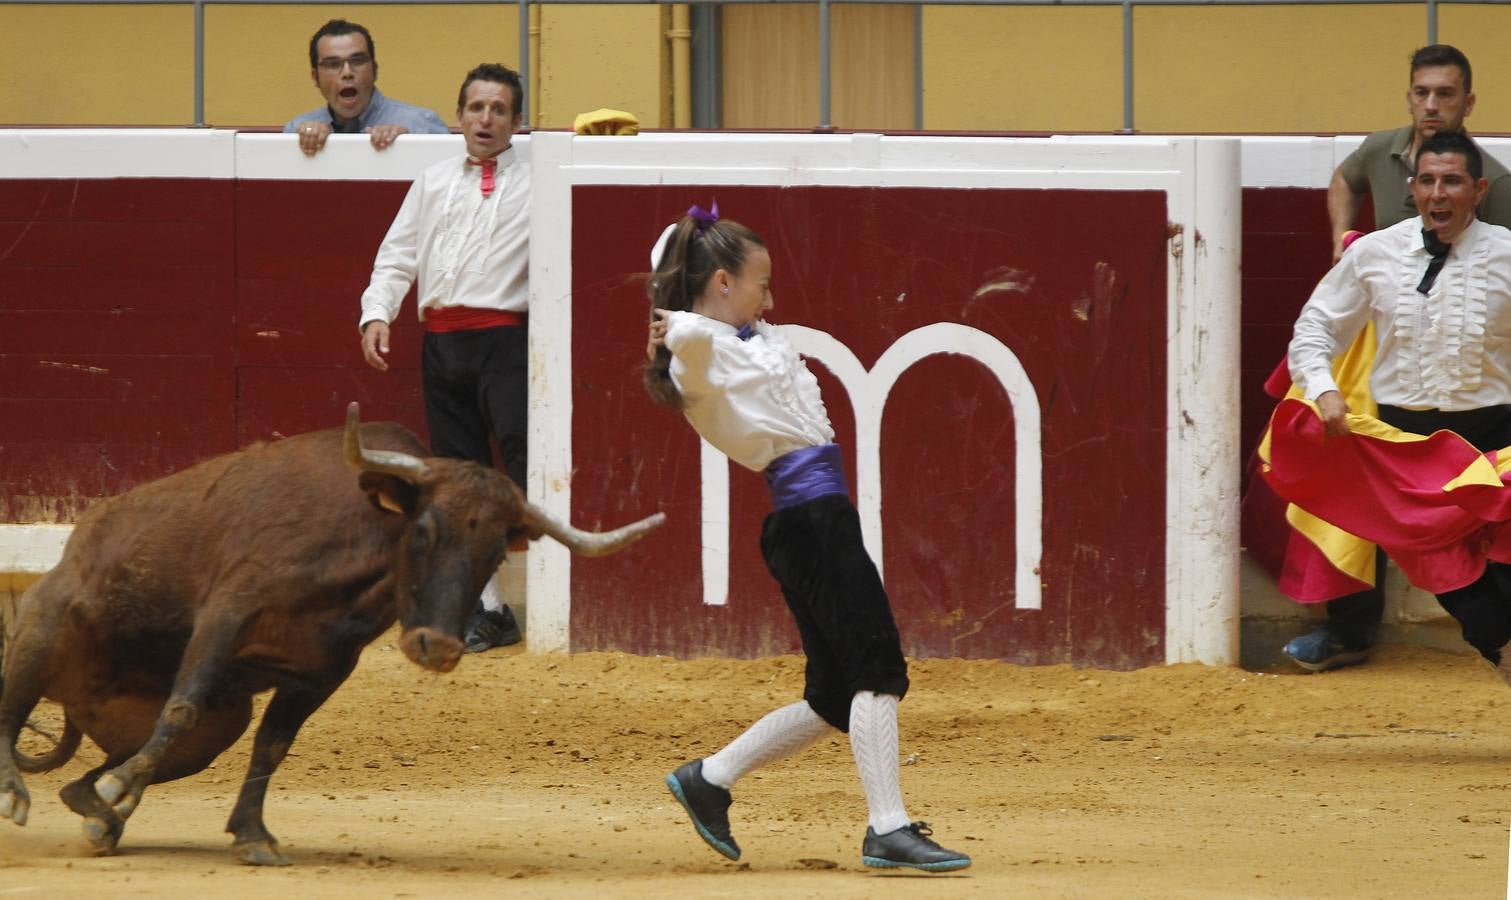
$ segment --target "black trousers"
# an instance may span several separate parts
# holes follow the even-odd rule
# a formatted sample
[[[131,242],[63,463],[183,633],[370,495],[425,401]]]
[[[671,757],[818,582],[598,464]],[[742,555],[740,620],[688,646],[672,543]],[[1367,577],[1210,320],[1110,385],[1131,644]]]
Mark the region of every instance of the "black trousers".
[[[502,470],[523,489],[525,485],[528,395],[528,335],[526,326],[504,326],[482,329],[424,334],[422,350],[423,393],[432,451],[439,456],[471,460],[485,466],[494,465],[490,439],[497,441]]]
[[[1372,588],[1328,601],[1325,605],[1327,619],[1326,628],[1334,638],[1350,650],[1360,650],[1374,645],[1382,619],[1385,604],[1384,583],[1386,571],[1386,555],[1383,550],[1377,550],[1375,568],[1375,582]]]
[[[796,622],[807,659],[804,697],[819,716],[841,731],[848,732],[850,705],[856,692],[865,690],[904,697],[909,684],[900,639],[880,577],[863,544],[858,514],[846,495],[826,495],[770,514],[763,523],[761,546],[767,566],[779,583]]]
[[[1464,639],[1492,663],[1500,663],[1501,649],[1511,642],[1511,565],[1489,562],[1479,580],[1465,587],[1436,596],[1447,612],[1459,622]],[[1451,430],[1483,452],[1511,446],[1511,406],[1498,406],[1462,412],[1420,411],[1380,405],[1378,417],[1387,424],[1414,434],[1428,435],[1439,430]]]

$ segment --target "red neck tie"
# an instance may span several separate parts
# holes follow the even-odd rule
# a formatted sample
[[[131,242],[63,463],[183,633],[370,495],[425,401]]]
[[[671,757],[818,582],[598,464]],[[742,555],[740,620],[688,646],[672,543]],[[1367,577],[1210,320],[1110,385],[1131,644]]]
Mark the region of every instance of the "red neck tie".
[[[468,157],[467,165],[481,167],[481,192],[483,197],[489,197],[495,188],[495,171],[497,164],[496,158],[490,158],[479,160]]]

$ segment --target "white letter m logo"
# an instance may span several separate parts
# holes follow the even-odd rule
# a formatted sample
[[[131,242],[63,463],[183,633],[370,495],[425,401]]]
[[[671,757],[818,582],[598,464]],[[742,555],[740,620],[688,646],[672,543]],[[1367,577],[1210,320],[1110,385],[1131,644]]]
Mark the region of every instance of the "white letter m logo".
[[[956,323],[936,323],[907,333],[886,350],[868,373],[848,347],[825,332],[799,325],[782,325],[780,331],[802,355],[821,361],[843,384],[853,404],[856,433],[857,503],[866,549],[881,572],[883,556],[880,449],[882,419],[886,401],[895,382],[911,365],[928,356],[941,353],[965,355],[983,364],[1006,389],[1014,417],[1015,469],[1015,607],[1021,609],[1040,609],[1042,601],[1039,569],[1042,555],[1042,471],[1040,413],[1036,394],[1017,356],[997,339],[977,329]],[[725,605],[728,594],[729,497],[727,458],[704,441],[701,450],[702,564],[705,604]]]

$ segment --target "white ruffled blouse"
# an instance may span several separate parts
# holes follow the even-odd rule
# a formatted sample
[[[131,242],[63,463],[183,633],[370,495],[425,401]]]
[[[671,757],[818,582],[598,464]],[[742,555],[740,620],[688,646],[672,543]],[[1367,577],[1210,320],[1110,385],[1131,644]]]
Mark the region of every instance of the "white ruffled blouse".
[[[422,321],[430,308],[462,307],[525,313],[529,304],[528,278],[531,182],[530,170],[511,147],[498,155],[494,191],[485,199],[481,193],[481,168],[466,165],[466,157],[452,157],[429,166],[413,182],[377,252],[369,285],[362,295],[359,326],[373,320],[394,321],[411,286],[417,282],[418,314]]]
[[[815,376],[810,372],[794,347],[769,323],[757,321],[752,338],[741,341],[734,326],[694,313],[673,311],[667,318],[666,346],[673,356],[669,373],[684,399],[684,417],[705,440],[736,462],[754,471],[762,471],[775,459],[792,450],[833,442],[833,433]]]
[[[1422,242],[1422,219],[1415,217],[1360,238],[1322,280],[1299,315],[1288,351],[1291,376],[1309,400],[1336,388],[1331,365],[1370,320],[1375,322],[1377,344],[1370,388],[1376,402],[1416,410],[1460,411],[1511,403],[1511,230],[1475,220],[1457,239],[1427,296],[1416,290],[1431,258]]]

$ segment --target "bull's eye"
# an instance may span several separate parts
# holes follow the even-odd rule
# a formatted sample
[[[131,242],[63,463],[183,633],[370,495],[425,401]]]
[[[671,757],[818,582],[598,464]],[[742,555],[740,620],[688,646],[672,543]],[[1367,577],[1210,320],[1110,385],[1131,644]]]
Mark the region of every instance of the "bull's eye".
[[[475,517],[473,517],[468,520],[468,526],[469,530],[476,530],[478,526],[478,519]]]

